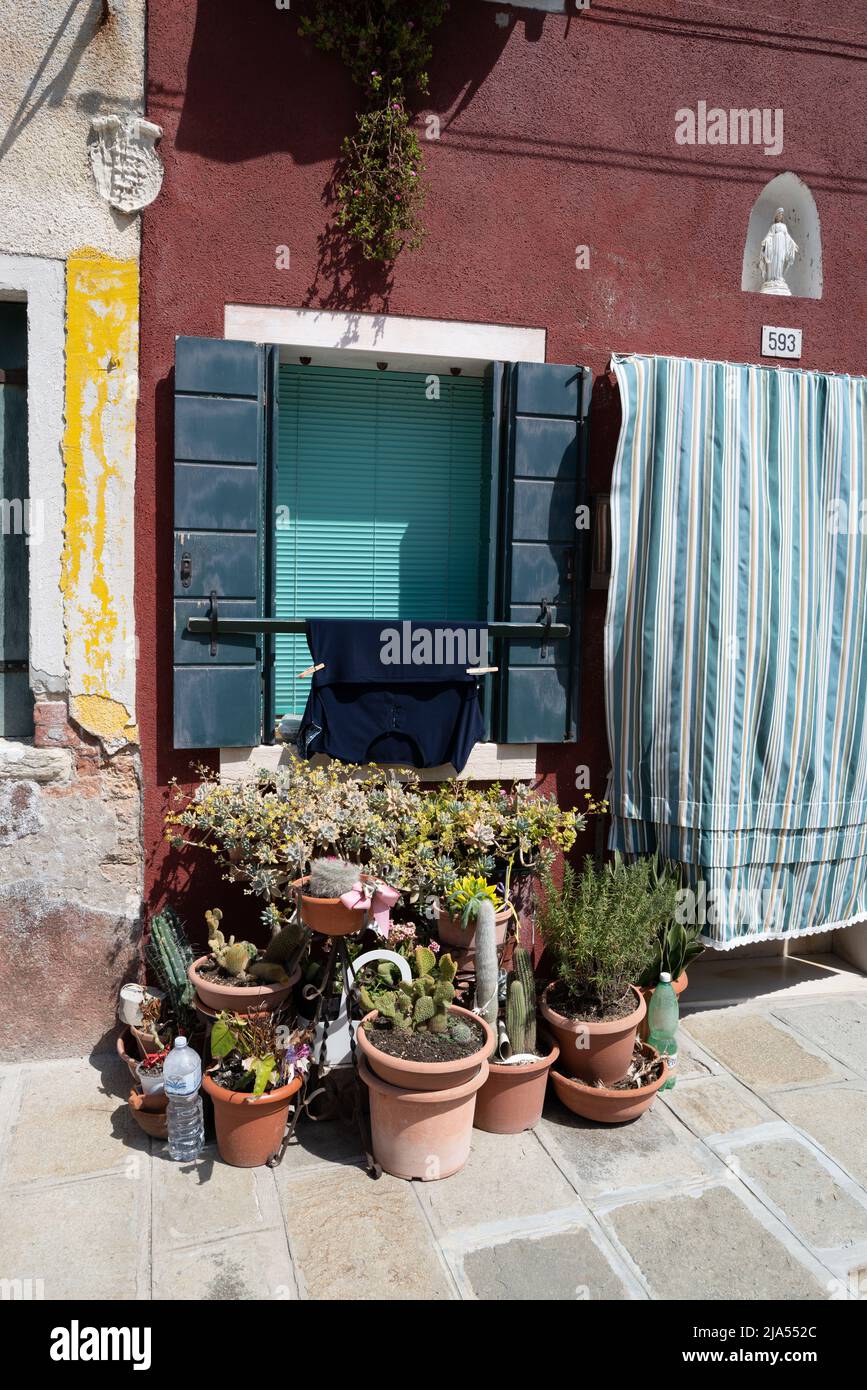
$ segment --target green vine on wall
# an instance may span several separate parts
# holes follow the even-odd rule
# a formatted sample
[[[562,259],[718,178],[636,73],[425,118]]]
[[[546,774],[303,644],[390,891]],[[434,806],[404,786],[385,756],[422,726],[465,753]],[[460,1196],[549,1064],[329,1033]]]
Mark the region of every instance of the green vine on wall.
[[[356,132],[343,141],[340,176],[337,186],[337,223],[359,247],[367,260],[392,262],[404,248],[418,248],[425,234],[419,218],[425,197],[422,149],[411,123],[410,99],[428,92],[428,66],[432,52],[431,35],[449,8],[447,0],[318,0],[315,10],[301,19],[300,34],[311,39],[320,50],[338,55],[364,96],[364,108],[358,112]]]

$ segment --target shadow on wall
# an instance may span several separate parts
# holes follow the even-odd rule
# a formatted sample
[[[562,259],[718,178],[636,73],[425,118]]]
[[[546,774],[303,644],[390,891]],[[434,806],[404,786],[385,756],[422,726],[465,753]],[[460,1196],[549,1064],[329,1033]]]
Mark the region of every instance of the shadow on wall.
[[[322,205],[332,210],[341,176],[340,150],[344,139],[354,128],[359,95],[338,58],[319,53],[310,41],[299,37],[297,13],[264,4],[252,22],[247,6],[198,5],[175,148],[223,163],[236,163],[284,150],[298,166],[334,161],[322,187]],[[472,100],[496,62],[512,30],[494,24],[487,6],[479,4],[468,14],[457,5],[435,36],[430,95],[420,106],[440,113],[458,102],[458,115]],[[332,220],[319,235],[316,273],[303,303],[340,311],[370,310],[375,303],[387,312],[394,268],[365,260]],[[151,93],[164,105],[178,95],[151,87]],[[231,103],[220,98],[221,91],[232,91]]]

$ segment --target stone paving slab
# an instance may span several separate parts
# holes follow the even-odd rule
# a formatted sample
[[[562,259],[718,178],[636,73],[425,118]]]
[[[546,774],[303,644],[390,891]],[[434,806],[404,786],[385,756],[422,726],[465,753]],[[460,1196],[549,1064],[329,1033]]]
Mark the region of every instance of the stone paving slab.
[[[849,1083],[841,1086],[803,1090],[775,1096],[774,1106],[784,1118],[807,1134],[862,1186],[867,1187],[867,1087]]]
[[[757,1125],[775,1118],[774,1114],[746,1088],[727,1076],[709,1076],[705,1079],[684,1084],[681,1079],[671,1090],[661,1093],[661,1098],[688,1127],[703,1138],[716,1134],[722,1134]]]
[[[152,1298],[157,1299],[205,1300],[216,1305],[235,1300],[295,1300],[299,1296],[283,1228],[219,1240],[172,1250],[156,1251],[154,1257]]]
[[[169,1158],[165,1148],[161,1147],[153,1162],[153,1240],[155,1249],[200,1244],[204,1235],[209,1239],[235,1232],[258,1232],[270,1228],[282,1228],[282,1213],[270,1170],[235,1168],[220,1162],[215,1145],[208,1145],[195,1164],[176,1163]]]
[[[805,1243],[818,1250],[844,1249],[867,1241],[867,1208],[825,1163],[801,1141],[789,1137],[768,1139],[734,1145],[729,1150],[735,1174],[744,1178],[752,1189],[768,1199],[783,1219]]]
[[[619,1190],[627,1191],[667,1183],[686,1183],[700,1180],[720,1171],[720,1165],[702,1145],[658,1103],[629,1124],[603,1127],[573,1115],[552,1098],[548,1103],[537,1131],[541,1140],[563,1166],[578,1193],[586,1199],[602,1197]]]
[[[414,1185],[385,1175],[374,1182],[362,1169],[345,1167],[331,1174],[321,1171],[276,1179],[302,1297],[320,1300],[338,1299],[439,1300],[456,1297],[456,1291],[447,1273],[414,1192]]]
[[[145,1221],[143,1181],[117,1175],[51,1186],[36,1186],[4,1195],[0,1239],[0,1278],[40,1278],[46,1300],[129,1300],[148,1295],[139,1285],[139,1246]]]
[[[102,1079],[88,1059],[73,1062],[42,1064],[31,1073],[32,1082],[21,1087],[18,1110],[14,1120],[3,1177],[9,1183],[23,1183],[44,1179],[64,1180],[75,1176],[122,1168],[130,1152],[146,1155],[149,1143],[135,1122],[126,1104],[119,1100],[116,1091],[107,1090]],[[105,1066],[114,1083],[122,1079],[123,1068],[115,1058]],[[46,1124],[48,1119],[57,1142],[46,1142]]]
[[[584,1227],[569,1231],[532,1237],[523,1236],[498,1244],[469,1251],[463,1258],[463,1274],[476,1299],[525,1301],[530,1300],[588,1301],[629,1299],[630,1292],[602,1251]]]
[[[824,1002],[772,1009],[772,1015],[838,1060],[846,1067],[867,1075],[867,1003],[853,999],[832,999]]]
[[[358,1127],[336,1120],[332,1121],[311,1121],[300,1124],[281,1161],[280,1168],[285,1174],[325,1168],[332,1169],[334,1165],[359,1165],[364,1163]]]
[[[789,1033],[761,1014],[731,1009],[718,1012],[693,1015],[684,1020],[682,1027],[738,1078],[759,1091],[840,1079],[842,1074],[829,1059],[806,1047]]]
[[[574,1191],[532,1131],[510,1136],[501,1136],[474,1130],[470,1160],[461,1172],[442,1182],[420,1184],[417,1189],[420,1201],[428,1211],[435,1229],[442,1232],[494,1222],[511,1221],[574,1205],[577,1199]]]
[[[652,1299],[820,1300],[829,1297],[830,1275],[801,1261],[781,1236],[774,1235],[746,1204],[727,1187],[715,1186],[695,1195],[640,1201],[612,1208],[603,1218],[645,1279]]]

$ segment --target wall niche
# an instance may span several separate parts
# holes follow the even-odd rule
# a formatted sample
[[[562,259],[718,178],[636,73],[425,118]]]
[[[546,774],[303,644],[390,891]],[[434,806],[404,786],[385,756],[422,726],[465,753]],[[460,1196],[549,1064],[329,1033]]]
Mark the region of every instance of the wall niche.
[[[747,292],[762,293],[763,279],[761,263],[762,246],[774,221],[778,209],[782,207],[787,231],[798,247],[798,255],[785,272],[785,279],[793,297],[821,298],[823,287],[821,232],[817,208],[809,187],[793,172],[785,172],[769,181],[755,200],[750,215],[743,255],[741,290]]]

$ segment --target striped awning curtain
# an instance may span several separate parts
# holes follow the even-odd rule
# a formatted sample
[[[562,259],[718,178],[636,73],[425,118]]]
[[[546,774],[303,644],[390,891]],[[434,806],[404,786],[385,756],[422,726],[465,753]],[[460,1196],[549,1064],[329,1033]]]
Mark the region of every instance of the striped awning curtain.
[[[612,568],[606,624],[606,704],[611,758],[612,846],[628,854],[656,852],[685,866],[706,940],[717,947],[833,929],[867,916],[867,379],[727,363],[632,355],[613,358],[623,415],[611,492]]]

